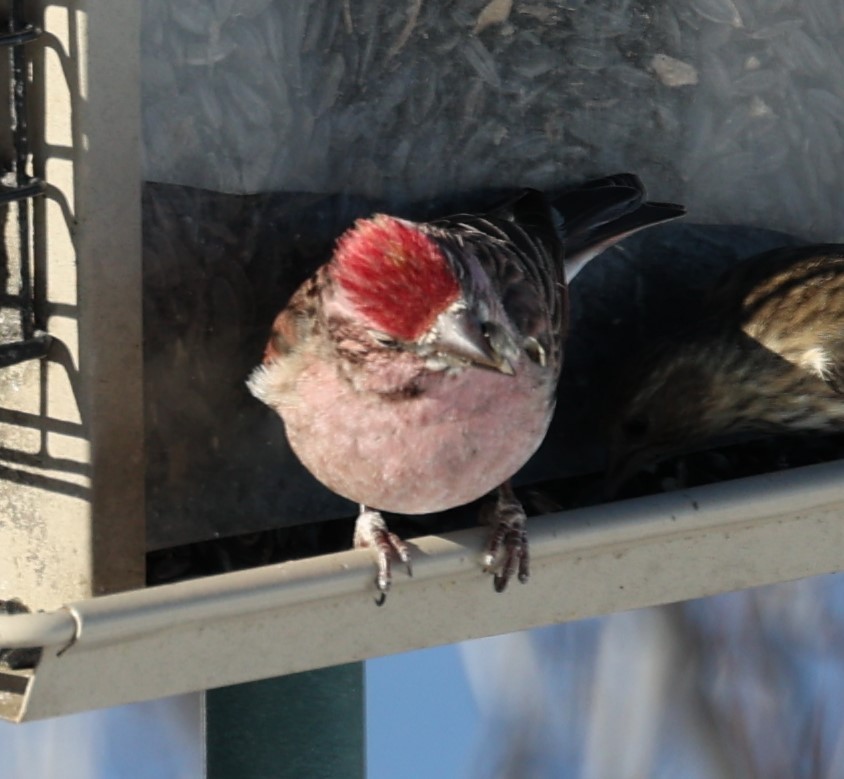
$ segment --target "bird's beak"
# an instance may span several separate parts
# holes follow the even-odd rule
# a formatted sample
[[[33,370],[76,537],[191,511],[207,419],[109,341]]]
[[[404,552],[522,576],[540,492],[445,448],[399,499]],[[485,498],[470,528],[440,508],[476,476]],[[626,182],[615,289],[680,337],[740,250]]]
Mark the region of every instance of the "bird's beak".
[[[505,353],[504,345],[498,342],[506,339],[492,335],[490,330],[484,328],[478,318],[470,311],[464,308],[447,310],[440,315],[435,326],[436,336],[432,344],[439,353],[476,365],[496,370],[508,375],[514,375],[514,366]]]

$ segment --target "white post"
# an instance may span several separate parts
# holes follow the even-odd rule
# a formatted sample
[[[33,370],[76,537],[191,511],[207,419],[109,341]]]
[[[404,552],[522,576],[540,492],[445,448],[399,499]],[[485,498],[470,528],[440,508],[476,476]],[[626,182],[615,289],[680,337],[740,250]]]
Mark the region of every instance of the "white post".
[[[47,193],[35,203],[33,247],[37,320],[55,339],[47,360],[22,363],[0,374],[0,598],[19,597],[32,608],[50,608],[72,600],[144,584],[143,454],[139,68],[140,4],[132,0],[45,2],[33,21],[46,32],[26,49],[31,65],[30,119],[34,174],[47,182]]]

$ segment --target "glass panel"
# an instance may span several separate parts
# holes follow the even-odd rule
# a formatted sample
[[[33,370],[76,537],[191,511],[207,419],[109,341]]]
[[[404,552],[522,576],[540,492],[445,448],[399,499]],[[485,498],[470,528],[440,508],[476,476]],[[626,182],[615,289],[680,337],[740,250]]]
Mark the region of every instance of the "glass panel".
[[[650,333],[688,311],[704,284],[735,258],[790,240],[757,227],[824,241],[841,239],[844,190],[838,180],[844,133],[843,7],[837,0],[680,0],[648,2],[563,0],[430,2],[218,0],[146,0],[143,29],[143,121],[146,161],[145,224],[149,542],[157,547],[351,513],[353,508],[316,484],[287,449],[280,422],[247,395],[243,381],[259,359],[269,324],[297,285],[328,255],[333,240],[354,218],[382,208],[410,215],[439,213],[455,204],[480,202],[478,193],[523,186],[554,188],[625,170],[640,175],[653,199],[685,203],[690,223],[731,225],[730,229],[667,226],[638,237],[588,268],[572,287],[573,335],[569,346],[557,420],[528,478],[599,470],[604,456],[595,431],[603,419],[603,387],[612,383],[616,364]]]

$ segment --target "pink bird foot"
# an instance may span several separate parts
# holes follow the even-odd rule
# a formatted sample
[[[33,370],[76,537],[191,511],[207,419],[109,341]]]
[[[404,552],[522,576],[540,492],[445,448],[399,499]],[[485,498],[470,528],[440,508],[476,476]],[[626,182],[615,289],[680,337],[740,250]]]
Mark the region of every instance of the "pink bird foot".
[[[521,583],[526,583],[529,577],[529,548],[526,527],[526,514],[521,504],[514,494],[510,483],[506,482],[498,489],[496,502],[488,504],[482,509],[482,521],[492,526],[492,532],[482,559],[485,572],[494,574],[494,590],[502,593],[515,573]]]
[[[361,510],[356,521],[353,544],[355,549],[370,549],[373,553],[377,570],[375,582],[379,595],[375,603],[380,606],[384,603],[392,582],[391,564],[394,557],[405,565],[408,575],[412,577],[412,566],[409,549],[406,543],[395,534],[389,531],[381,514],[362,505]]]

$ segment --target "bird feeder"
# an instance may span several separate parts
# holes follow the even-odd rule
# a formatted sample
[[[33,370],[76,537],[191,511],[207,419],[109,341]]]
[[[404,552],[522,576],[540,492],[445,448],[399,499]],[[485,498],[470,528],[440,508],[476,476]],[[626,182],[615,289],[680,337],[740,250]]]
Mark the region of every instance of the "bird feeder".
[[[0,670],[0,714],[12,720],[32,719],[288,674],[400,651],[839,570],[844,536],[840,461],[604,504],[583,498],[577,485],[595,484],[605,458],[598,432],[618,363],[679,317],[713,275],[736,258],[797,240],[841,241],[842,190],[838,173],[844,135],[841,46],[844,13],[834,0],[763,3],[756,0],[692,0],[634,5],[626,0],[422,3],[234,1],[77,2],[7,2],[0,44],[10,55],[0,76],[14,97],[3,144],[6,251],[0,264],[0,600],[19,599],[31,613],[0,616],[0,648],[41,648],[39,661]],[[533,578],[499,596],[479,568],[484,532],[430,518],[404,529],[413,539],[415,578],[397,578],[384,609],[373,607],[371,558],[348,550],[354,508],[316,483],[290,453],[279,419],[249,396],[244,380],[259,358],[271,319],[354,219],[380,210],[424,218],[514,187],[550,188],[624,170],[639,174],[653,199],[685,203],[693,226],[669,226],[638,237],[596,260],[572,285],[572,334],[555,421],[544,446],[518,479],[523,487],[564,479],[576,494],[569,508],[530,520]]]

